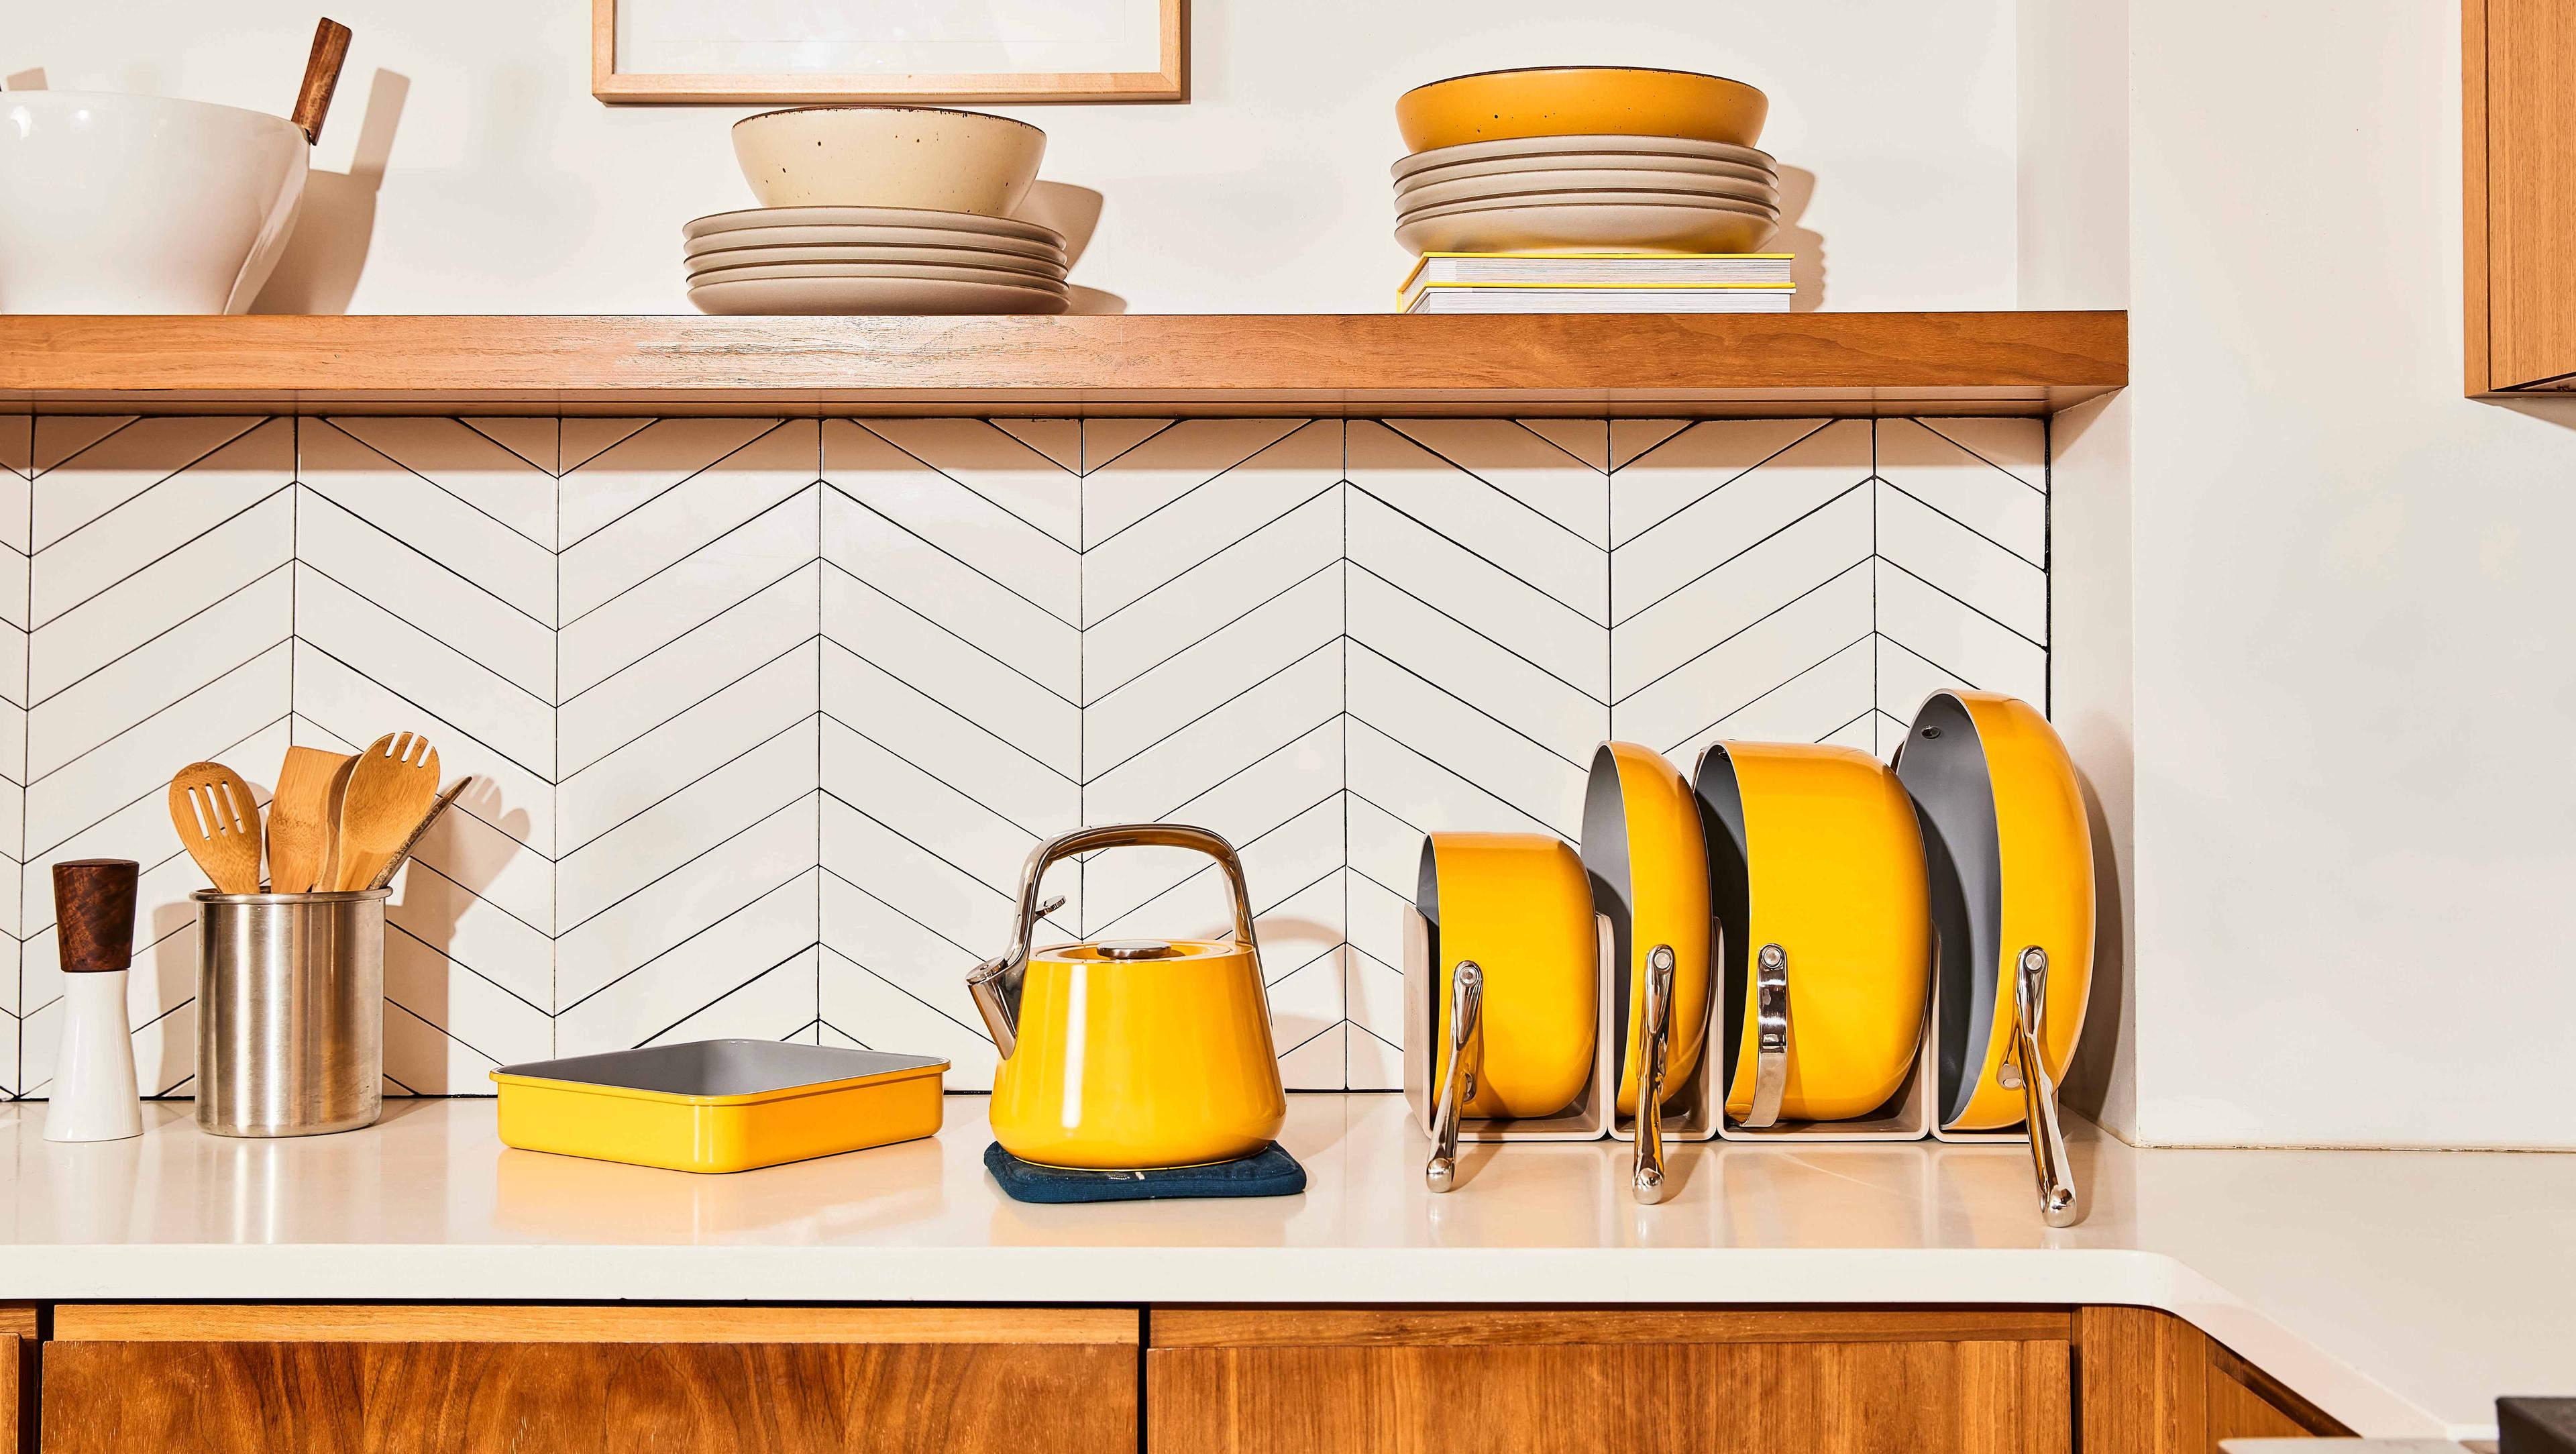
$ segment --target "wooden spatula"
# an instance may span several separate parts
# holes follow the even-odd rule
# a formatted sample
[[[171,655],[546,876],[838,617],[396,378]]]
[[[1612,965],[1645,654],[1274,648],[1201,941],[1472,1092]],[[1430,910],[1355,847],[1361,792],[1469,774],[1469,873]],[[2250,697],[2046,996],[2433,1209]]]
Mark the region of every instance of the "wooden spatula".
[[[271,893],[309,893],[322,876],[331,836],[331,790],[342,766],[355,763],[355,756],[300,746],[287,749],[272,796],[266,831]]]
[[[167,797],[173,824],[184,846],[218,891],[227,894],[254,894],[260,892],[261,830],[258,802],[240,775],[220,763],[199,762],[182,769],[173,779]]]
[[[340,824],[348,784],[358,760],[355,754],[341,760],[332,777],[325,798],[325,841],[321,867],[313,886],[316,892],[330,892],[337,881],[342,851]]]
[[[382,736],[357,758],[346,786],[338,815],[339,858],[334,877],[334,889],[344,892],[366,887],[390,858],[399,851],[438,794],[439,758],[426,739],[407,732]]]

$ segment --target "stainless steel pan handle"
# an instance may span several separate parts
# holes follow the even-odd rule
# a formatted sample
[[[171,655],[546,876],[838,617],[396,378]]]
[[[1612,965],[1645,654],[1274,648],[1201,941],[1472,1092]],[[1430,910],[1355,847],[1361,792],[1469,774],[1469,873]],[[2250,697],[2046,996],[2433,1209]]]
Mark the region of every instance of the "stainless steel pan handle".
[[[1635,1140],[1634,1197],[1639,1204],[1655,1205],[1668,1195],[1662,1143],[1662,1110],[1671,1016],[1671,1000],[1676,960],[1671,946],[1658,944],[1650,951],[1644,999]]]
[[[1454,967],[1449,1012],[1449,1062],[1436,1107],[1433,1132],[1434,1151],[1426,1167],[1426,1182],[1431,1193],[1447,1193],[1455,1187],[1457,1149],[1465,1105],[1477,1094],[1477,1078],[1481,1071],[1481,966],[1463,959]]]
[[[2077,1193],[2067,1169],[2068,1156],[2058,1117],[2057,1090],[2043,1060],[2045,997],[2049,958],[2044,948],[2033,944],[2018,955],[2015,979],[2015,1008],[2020,1078],[2026,1105],[2026,1122],[2045,1224],[2060,1228],[2074,1225],[2080,1214]]]
[[[1751,1105],[1741,1125],[1753,1129],[1769,1128],[1777,1123],[1784,1096],[1788,1067],[1788,962],[1784,947],[1776,943],[1763,945],[1755,958],[1754,983],[1756,1018],[1756,1076]]]

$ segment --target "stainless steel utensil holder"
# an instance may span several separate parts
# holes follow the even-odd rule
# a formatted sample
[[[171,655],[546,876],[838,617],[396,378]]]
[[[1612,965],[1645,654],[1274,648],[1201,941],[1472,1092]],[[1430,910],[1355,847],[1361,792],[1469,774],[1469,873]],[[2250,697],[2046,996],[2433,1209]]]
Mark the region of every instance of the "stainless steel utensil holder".
[[[197,891],[199,964],[196,1119],[208,1133],[245,1137],[301,1136],[352,1130],[375,1122],[382,1106],[384,908],[390,889],[336,893],[227,895],[211,890]]]

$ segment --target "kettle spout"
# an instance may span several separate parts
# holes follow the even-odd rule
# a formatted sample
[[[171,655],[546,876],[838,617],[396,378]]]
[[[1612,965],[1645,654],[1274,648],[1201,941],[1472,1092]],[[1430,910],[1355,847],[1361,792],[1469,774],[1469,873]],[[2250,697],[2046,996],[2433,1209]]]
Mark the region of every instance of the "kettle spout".
[[[966,976],[969,992],[1001,1057],[1008,1061],[1016,1047],[1015,1003],[1017,990],[1025,972],[1025,962],[1014,954],[980,964]]]

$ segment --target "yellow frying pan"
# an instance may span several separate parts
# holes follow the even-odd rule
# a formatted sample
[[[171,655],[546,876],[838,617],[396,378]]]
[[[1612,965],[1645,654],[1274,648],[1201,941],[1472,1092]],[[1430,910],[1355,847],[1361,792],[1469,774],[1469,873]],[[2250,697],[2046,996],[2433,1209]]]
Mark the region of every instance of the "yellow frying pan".
[[[2056,1115],[2055,1088],[2074,1052],[2090,993],[2095,919],[2090,831],[2075,773],[2060,738],[2036,709],[2002,693],[1936,691],[1918,711],[1896,768],[1922,820],[1939,966],[1936,1024],[1939,1112],[1945,1130],[1995,1130],[2027,1122],[2049,1224],[2070,1225],[2077,1215]]]
[[[1612,956],[1603,972],[1612,976],[1615,1018],[1623,1044],[1617,1112],[1637,1116],[1637,1196],[1650,1203],[1661,1199],[1660,1109],[1688,1080],[1700,1058],[1708,1014],[1711,923],[1705,840],[1691,788],[1669,761],[1649,748],[1613,741],[1596,751],[1586,788],[1581,852],[1597,911],[1611,921]]]
[[[1722,929],[1719,966],[1727,1115],[1747,1127],[1859,1117],[1883,1106],[1903,1084],[1919,1046],[1931,967],[1923,848],[1914,808],[1894,773],[1869,754],[1838,746],[1722,742],[1704,750],[1694,772],[1695,792],[1705,821],[1712,895]]]

